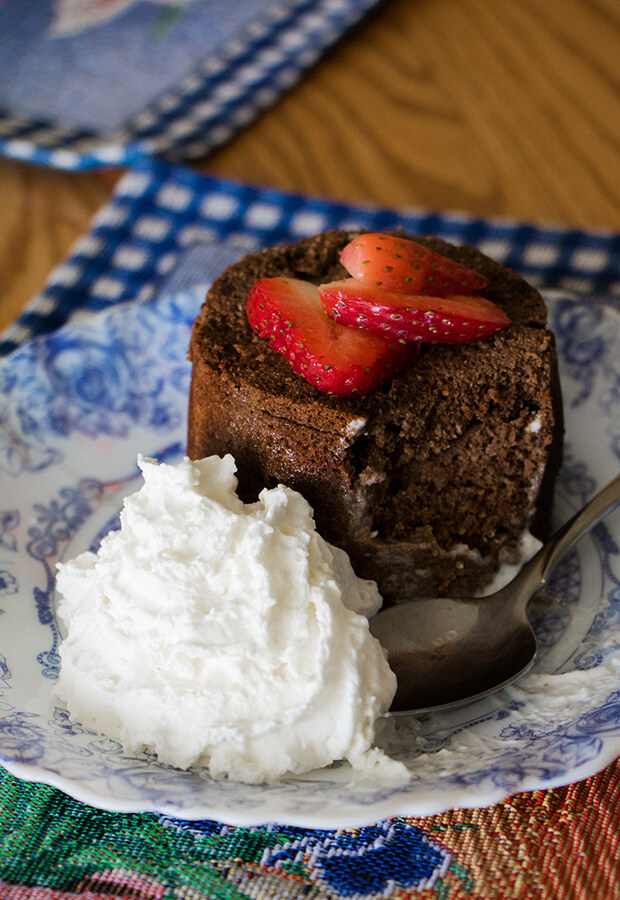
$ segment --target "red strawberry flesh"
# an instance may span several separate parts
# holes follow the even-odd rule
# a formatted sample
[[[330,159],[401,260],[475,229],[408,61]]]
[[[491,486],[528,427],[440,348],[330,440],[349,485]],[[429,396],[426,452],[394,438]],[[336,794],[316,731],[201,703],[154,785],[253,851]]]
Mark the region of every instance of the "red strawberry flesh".
[[[296,372],[320,390],[338,396],[361,395],[373,390],[410,364],[417,356],[418,348],[414,345],[339,324],[326,315],[316,285],[294,278],[277,277],[259,279],[254,285],[248,297],[247,314],[251,326],[260,337],[268,339],[272,348],[284,356]]]
[[[348,243],[341,252],[339,260],[352,277],[366,284],[388,290],[411,294],[426,294],[438,296],[469,294],[482,289],[488,285],[488,279],[465,266],[438,254],[422,245],[408,239],[380,233],[369,233],[360,235]]]
[[[409,295],[365,284],[352,278],[319,286],[319,293],[325,310],[336,322],[408,342],[447,343],[463,343],[485,339],[500,329],[510,324],[510,320],[500,308],[485,298],[472,294],[435,297],[424,295]]]

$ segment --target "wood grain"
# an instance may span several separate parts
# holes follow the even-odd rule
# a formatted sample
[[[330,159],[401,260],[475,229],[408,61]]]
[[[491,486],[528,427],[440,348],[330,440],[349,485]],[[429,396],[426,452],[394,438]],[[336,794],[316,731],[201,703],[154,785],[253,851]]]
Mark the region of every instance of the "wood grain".
[[[387,0],[334,49],[292,91],[224,147],[195,167],[230,178],[347,201],[467,212],[484,216],[507,216],[540,223],[553,222],[585,228],[620,229],[620,4],[611,0]],[[11,321],[87,227],[91,217],[108,196],[118,173],[64,174],[6,161],[0,161],[0,329]]]
[[[0,196],[2,200],[2,211],[0,215],[0,329],[6,327],[19,313],[24,306],[43,286],[52,269],[68,254],[72,245],[87,229],[90,218],[109,196],[113,182],[110,175],[101,173],[71,174],[26,165],[4,160],[0,165]]]
[[[620,105],[619,98],[620,5],[614,3],[565,0],[400,0],[386,4],[272,111],[207,162],[207,168],[216,173],[350,201],[464,210],[483,215],[506,215],[539,222],[554,221],[585,227],[618,227],[620,220]]]

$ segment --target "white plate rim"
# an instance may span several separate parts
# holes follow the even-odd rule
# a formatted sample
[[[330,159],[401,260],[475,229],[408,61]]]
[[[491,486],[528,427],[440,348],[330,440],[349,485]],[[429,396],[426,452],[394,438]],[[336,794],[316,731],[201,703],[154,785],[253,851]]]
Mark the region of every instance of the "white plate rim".
[[[269,820],[280,820],[299,826],[342,827],[359,825],[394,815],[430,815],[455,807],[471,808],[492,805],[516,792],[555,787],[595,774],[612,762],[620,752],[620,730],[617,735],[605,736],[596,757],[548,778],[544,782],[532,776],[523,777],[515,790],[479,788],[477,792],[466,786],[460,789],[452,786],[448,804],[444,793],[433,791],[420,792],[413,803],[408,790],[394,792],[382,800],[375,800],[369,808],[358,805],[341,811],[321,808],[314,810],[287,810],[285,805],[277,803],[261,807],[261,812],[251,805],[247,810],[216,801],[210,804],[198,803],[192,806],[167,802],[156,807],[133,800],[124,800],[94,789],[83,781],[69,779],[59,771],[0,756],[6,770],[23,780],[43,782],[60,789],[90,805],[118,812],[157,812],[185,819],[216,818],[238,825],[254,825]],[[60,333],[66,335],[74,334],[76,329],[100,328],[116,318],[135,314],[136,305],[127,304],[124,310],[114,310],[86,322],[66,326]],[[555,292],[547,296],[553,308],[556,302],[574,304],[574,308],[589,311],[590,307]],[[600,307],[601,314],[615,326],[617,336],[620,326],[620,317],[613,309]],[[162,304],[142,304],[143,314],[160,316]],[[34,358],[47,341],[54,340],[52,336],[31,342],[30,350]],[[184,300],[176,297],[165,301],[182,307]],[[16,353],[28,353],[28,346]],[[187,329],[189,319],[182,325]],[[3,364],[3,371],[11,362]]]

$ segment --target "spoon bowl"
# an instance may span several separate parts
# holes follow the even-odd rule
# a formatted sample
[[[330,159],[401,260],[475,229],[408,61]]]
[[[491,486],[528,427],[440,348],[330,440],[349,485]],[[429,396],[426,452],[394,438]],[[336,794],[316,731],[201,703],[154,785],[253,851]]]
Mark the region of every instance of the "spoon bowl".
[[[554,535],[505,587],[491,595],[475,599],[423,598],[386,608],[370,620],[370,630],[388,652],[388,661],[396,676],[398,687],[388,715],[403,715],[424,712],[456,705],[484,696],[509,684],[527,672],[535,662],[537,651],[536,638],[527,616],[527,606],[531,597],[545,586],[556,564],[577,539],[586,533],[620,504],[620,474]]]

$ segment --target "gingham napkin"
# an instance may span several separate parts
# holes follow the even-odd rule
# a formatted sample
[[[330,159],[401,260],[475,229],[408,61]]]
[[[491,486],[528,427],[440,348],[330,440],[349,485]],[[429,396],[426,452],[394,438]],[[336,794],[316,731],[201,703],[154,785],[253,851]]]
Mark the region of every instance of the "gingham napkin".
[[[289,89],[329,46],[362,17],[379,0],[24,0],[0,4],[0,153],[19,159],[71,170],[104,165],[129,165],[147,154],[182,159],[201,156],[221,144]]]
[[[497,220],[484,220],[462,215],[351,206],[195,174],[183,167],[146,159],[121,178],[110,201],[98,213],[89,232],[76,245],[71,256],[52,273],[44,291],[30,303],[19,320],[6,331],[0,341],[0,355],[5,355],[36,334],[53,331],[79,311],[98,311],[118,302],[151,297],[164,280],[179,290],[210,281],[243,252],[297,239],[330,228],[360,227],[370,230],[392,229],[400,225],[411,234],[433,234],[452,242],[472,244],[502,263],[524,274],[531,283],[542,288],[557,288],[597,300],[620,305],[620,236],[607,233],[538,227]]]

